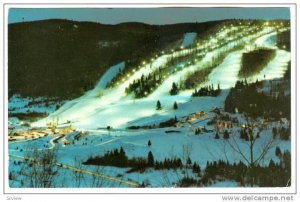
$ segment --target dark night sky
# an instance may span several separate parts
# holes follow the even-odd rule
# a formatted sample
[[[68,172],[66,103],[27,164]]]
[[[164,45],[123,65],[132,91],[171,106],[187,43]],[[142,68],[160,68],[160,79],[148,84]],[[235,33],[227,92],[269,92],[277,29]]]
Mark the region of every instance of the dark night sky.
[[[246,7],[248,8],[115,8],[111,9],[105,8],[9,8],[8,22],[11,23],[26,21],[31,21],[47,19],[67,19],[79,21],[90,21],[108,24],[116,24],[124,22],[142,22],[150,24],[168,24],[188,22],[200,22],[234,18],[245,19],[290,19],[290,13],[289,8],[252,8]]]

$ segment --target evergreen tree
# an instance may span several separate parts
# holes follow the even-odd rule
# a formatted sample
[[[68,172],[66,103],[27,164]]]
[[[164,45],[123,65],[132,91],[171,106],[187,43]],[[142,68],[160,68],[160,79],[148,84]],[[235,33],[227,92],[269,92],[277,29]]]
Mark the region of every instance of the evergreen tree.
[[[13,180],[14,178],[13,174],[11,173],[13,172],[9,172],[9,180]]]
[[[215,137],[215,139],[220,139],[220,138],[217,130]]]
[[[244,82],[246,87],[248,87],[248,84],[246,79],[245,77],[245,82]],[[258,79],[256,82],[258,83]]]
[[[274,140],[277,136],[277,130],[274,126],[272,129],[272,133]]]
[[[199,165],[195,162],[194,163],[192,167],[193,172],[196,173],[200,173],[201,171],[201,169]]]
[[[275,154],[277,157],[281,157],[282,155],[282,153],[279,147],[277,146],[275,150]]]
[[[127,157],[125,152],[123,148],[124,147],[121,147],[119,153],[118,155],[117,153],[118,160],[120,164],[126,164],[127,162]],[[117,150],[116,152],[118,152]]]
[[[148,146],[149,148],[152,144],[150,140],[148,140]]]
[[[154,166],[154,161],[155,163],[154,158],[154,157],[151,151],[149,151],[147,161],[149,166],[152,167]]]
[[[186,164],[190,166],[191,164],[192,166],[192,162],[189,156],[186,163]]]
[[[201,134],[199,133],[201,132],[199,128],[196,128],[195,133],[195,135]]]
[[[178,94],[179,90],[175,82],[173,82],[172,85],[172,87],[170,91],[170,95],[174,95]]]
[[[56,112],[60,107],[60,105],[58,103],[55,108]]]
[[[223,138],[226,139],[230,138],[229,137],[229,132],[226,130],[225,130]]]
[[[275,162],[271,159],[269,163],[269,168],[274,169],[275,165],[276,166]]]
[[[156,106],[156,110],[161,110],[162,106],[161,108],[161,104],[159,100],[158,99]]]
[[[178,109],[178,104],[177,106],[176,100],[173,105],[173,109],[176,110]]]

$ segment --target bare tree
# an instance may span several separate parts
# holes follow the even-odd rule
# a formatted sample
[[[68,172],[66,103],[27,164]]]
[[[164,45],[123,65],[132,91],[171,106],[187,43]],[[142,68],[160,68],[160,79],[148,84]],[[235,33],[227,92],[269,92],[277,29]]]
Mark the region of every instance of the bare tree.
[[[56,187],[55,177],[57,176],[58,172],[58,167],[56,166],[57,158],[57,154],[56,150],[52,150],[48,149],[44,150],[40,150],[33,148],[35,149],[26,149],[25,155],[24,159],[25,161],[22,168],[20,169],[19,174],[23,176],[25,182],[29,182],[29,187],[39,188],[40,187],[47,188],[52,187]]]
[[[103,178],[98,175],[101,175],[103,173],[104,169],[104,167],[100,166],[95,166],[93,170],[94,175],[92,175],[91,186],[91,187],[95,188],[96,187],[103,187],[104,183],[104,182]]]
[[[190,166],[191,162],[189,161],[191,161],[190,157],[192,152],[193,147],[192,143],[188,143],[190,144],[182,145],[182,158],[184,162],[185,175],[187,175],[184,177],[189,177],[188,170],[188,169],[191,165]]]
[[[265,138],[265,140],[261,140],[257,134],[259,134],[260,130],[258,126],[257,125],[255,120],[247,116],[246,121],[247,119],[247,123],[245,126],[244,131],[245,129],[246,140],[242,142],[237,138],[239,138],[237,133],[233,134],[230,139],[226,139],[227,144],[245,161],[249,169],[249,176],[251,180],[251,185],[253,188],[254,184],[254,175],[255,175],[254,171],[255,167],[256,167],[261,164],[269,150],[273,147],[275,142],[271,135],[269,138]],[[262,141],[264,142],[260,144],[260,149],[255,146],[258,140]]]
[[[80,160],[78,160],[75,156],[74,162],[74,166],[73,166],[74,168],[72,174],[73,172],[73,175],[75,183],[75,187],[79,187],[82,186],[83,181],[84,183],[85,178],[84,173],[82,171],[83,166]]]
[[[170,187],[177,186],[177,185],[173,183],[178,182],[180,181],[182,177],[180,173],[180,170],[177,169],[172,171],[174,172],[170,175],[170,171],[168,170],[162,170],[160,171],[161,175],[161,178],[160,183],[162,187]],[[176,180],[174,182],[174,180],[176,176]],[[170,177],[171,176],[173,177]]]

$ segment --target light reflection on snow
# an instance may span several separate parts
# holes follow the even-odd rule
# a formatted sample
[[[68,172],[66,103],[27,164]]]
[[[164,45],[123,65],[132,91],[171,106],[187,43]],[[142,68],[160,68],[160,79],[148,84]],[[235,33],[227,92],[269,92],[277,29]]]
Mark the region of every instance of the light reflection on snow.
[[[107,71],[105,78],[101,78],[95,88],[81,97],[68,102],[47,118],[34,123],[35,126],[44,126],[47,121],[59,118],[59,122],[65,122],[68,120],[74,121],[74,126],[87,129],[93,129],[110,125],[113,127],[125,127],[128,122],[155,115],[161,115],[169,113],[175,101],[182,104],[187,103],[191,100],[191,91],[182,91],[179,95],[173,96],[169,96],[169,91],[172,83],[180,81],[187,73],[207,67],[215,56],[237,45],[238,41],[233,41],[222,47],[206,53],[202,60],[195,60],[196,64],[191,64],[187,67],[178,69],[175,73],[167,77],[165,81],[151,94],[146,98],[134,100],[129,96],[124,94],[125,89],[131,83],[143,75],[147,75],[165,64],[171,56],[180,56],[189,53],[192,49],[187,48],[176,51],[154,58],[151,63],[142,62],[142,67],[133,70],[126,80],[117,87],[112,89],[103,89],[103,83],[107,83],[107,74],[112,78],[116,74],[115,67]],[[209,85],[213,84],[216,88],[219,83],[222,89],[228,89],[234,86],[238,78],[242,54],[244,50],[229,53],[221,64],[212,71],[208,78],[208,82],[202,85]],[[252,81],[257,79],[262,79],[262,76],[267,75],[264,79],[269,79],[282,76],[287,66],[290,56],[287,51],[277,50],[275,59],[259,74],[250,79]],[[274,47],[273,41],[267,40],[276,33],[272,27],[267,27],[259,32],[250,36],[247,36],[239,40],[239,43],[249,41],[258,37],[254,42],[256,46]],[[163,106],[163,111],[155,111],[155,105],[158,98]],[[216,44],[220,41],[212,37],[208,43]],[[103,90],[103,96],[99,97],[95,96],[99,93],[99,89]],[[206,43],[193,48],[196,49],[206,47]],[[222,36],[229,31],[224,31],[218,34]],[[252,32],[256,28],[251,28],[247,30]],[[108,73],[113,69],[115,73]],[[225,93],[222,99],[225,99],[226,95]],[[205,97],[200,99],[206,100]]]

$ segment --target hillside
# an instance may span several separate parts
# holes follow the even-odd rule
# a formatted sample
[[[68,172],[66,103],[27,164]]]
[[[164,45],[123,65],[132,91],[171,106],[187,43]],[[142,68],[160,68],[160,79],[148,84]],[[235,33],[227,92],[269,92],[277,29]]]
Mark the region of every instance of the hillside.
[[[255,74],[260,72],[275,56],[275,52],[276,53],[274,49],[257,49],[250,52],[244,53],[242,57],[242,66],[240,71],[239,74],[240,77],[247,77]]]
[[[38,85],[48,78],[50,84],[42,92],[46,94],[56,87],[66,98],[70,93],[53,81],[62,72],[67,72],[69,77],[96,83],[94,87],[74,99],[61,101],[56,98],[34,97],[24,97],[14,94],[8,101],[9,182],[11,187],[169,187],[285,187],[291,185],[291,151],[292,129],[290,76],[295,68],[291,68],[291,52],[287,50],[288,38],[286,34],[290,29],[288,21],[249,21],[237,20],[219,22],[215,25],[211,24],[184,24],[161,26],[153,26],[137,23],[128,23],[102,28],[111,31],[112,35],[119,34],[120,38],[113,38],[108,34],[98,50],[106,54],[105,50],[110,50],[116,61],[104,57],[110,67],[102,66],[101,71],[106,72],[94,81],[90,80],[96,75],[89,75],[94,69],[94,74],[100,74],[100,70],[77,65],[77,72],[70,67],[63,71],[52,72],[46,76],[42,69],[34,75],[44,79],[33,79],[33,83]],[[99,39],[95,30],[89,39],[75,42],[87,47]],[[45,181],[33,177],[36,173],[40,176],[50,175],[53,180]],[[80,88],[82,83],[74,86],[75,80],[70,80],[69,90]],[[111,45],[117,41],[123,44],[120,49]],[[112,51],[127,48],[123,55]],[[238,75],[244,68],[248,71],[245,76]],[[286,45],[278,45],[283,36]],[[20,67],[20,74],[14,77],[25,77]],[[149,38],[133,39],[132,35]],[[76,53],[81,58],[87,51]],[[95,58],[103,57],[95,51]],[[244,62],[245,55],[250,58]],[[76,31],[82,25],[76,25]],[[68,47],[74,47],[71,41]],[[64,35],[65,40],[71,39]],[[59,81],[66,82],[66,78]],[[201,26],[206,28],[200,31]],[[29,91],[37,94],[38,91]]]
[[[173,46],[181,41],[184,33],[193,31],[199,33],[204,33],[215,26],[218,22],[196,23],[192,23],[158,26],[139,23],[124,23],[116,25],[106,25],[88,22],[79,22],[64,20],[46,20],[40,21],[9,24],[8,29],[8,61],[9,71],[8,75],[9,91],[10,96],[17,93],[26,96],[36,97],[41,96],[52,97],[56,97],[60,99],[69,99],[77,97],[81,95],[86,91],[93,88],[97,81],[109,67],[122,61],[126,61],[126,66],[134,66],[139,64],[146,58],[150,58],[152,54]]]

